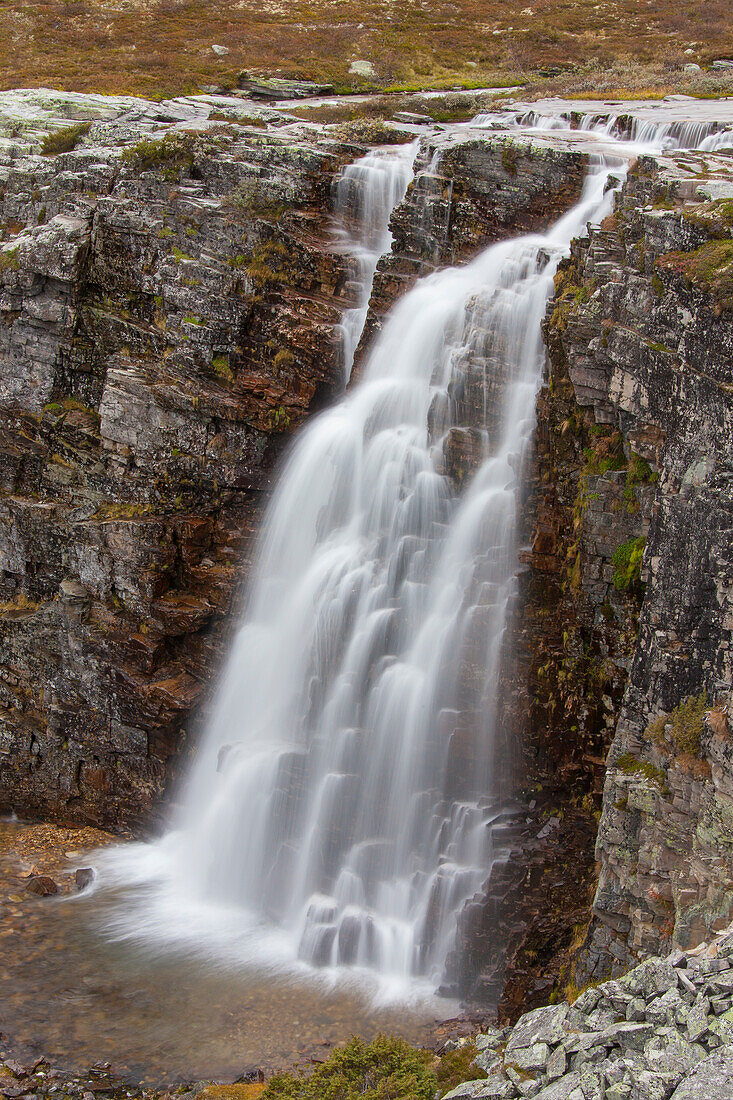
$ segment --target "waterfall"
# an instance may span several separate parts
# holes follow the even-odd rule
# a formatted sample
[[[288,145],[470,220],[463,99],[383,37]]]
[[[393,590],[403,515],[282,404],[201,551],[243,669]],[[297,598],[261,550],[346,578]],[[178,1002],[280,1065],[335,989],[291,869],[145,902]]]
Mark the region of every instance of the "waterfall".
[[[557,264],[574,238],[611,209],[611,187],[625,172],[623,157],[594,155],[579,203],[548,232],[494,245],[466,265],[423,277],[393,308],[376,339],[360,380],[335,407],[310,422],[296,442],[268,509],[243,620],[221,681],[209,727],[196,756],[174,828],[157,844],[130,846],[99,857],[99,884],[126,888],[109,930],[114,936],[143,938],[150,944],[184,944],[226,958],[375,975],[395,993],[438,986],[455,939],[458,914],[486,879],[492,862],[492,821],[501,821],[504,794],[499,783],[501,652],[508,610],[515,592],[522,471],[535,423],[535,402],[545,360],[540,329]],[[355,211],[352,238],[372,275],[374,254],[388,243],[387,211],[405,190],[410,153],[392,161],[390,181],[381,178],[386,162],[366,157],[343,177],[338,201]],[[469,437],[475,473],[450,458]],[[456,427],[468,408],[484,425],[472,434]],[[357,206],[349,197],[358,179],[368,183]],[[358,339],[359,322],[349,318],[352,348]]]
[[[417,142],[371,152],[346,168],[335,184],[334,204],[336,219],[334,234],[336,250],[348,255],[352,269],[351,288],[355,305],[345,311],[341,326],[343,336],[344,382],[350,377],[355,352],[365,324],[373,280],[379,258],[389,251],[392,241],[389,225],[392,210],[402,201],[412,176],[412,168],[418,146]]]
[[[733,134],[724,122],[709,120],[680,120],[644,119],[626,114],[619,116],[588,112],[579,117],[571,109],[549,114],[530,109],[522,111],[509,111],[502,114],[480,112],[471,121],[472,126],[499,128],[518,128],[545,133],[574,130],[631,142],[650,152],[662,152],[680,149],[689,150],[714,151],[733,147]]]

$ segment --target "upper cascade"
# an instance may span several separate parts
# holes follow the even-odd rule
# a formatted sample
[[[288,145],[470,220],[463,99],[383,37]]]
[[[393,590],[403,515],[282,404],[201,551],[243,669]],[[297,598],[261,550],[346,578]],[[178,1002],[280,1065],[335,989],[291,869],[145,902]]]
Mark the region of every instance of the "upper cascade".
[[[345,169],[335,184],[334,206],[336,216],[334,229],[337,249],[350,257],[353,266],[354,306],[345,311],[342,324],[344,339],[344,380],[349,382],[354,356],[365,323],[374,276],[379,258],[389,250],[392,242],[389,226],[391,214],[403,199],[412,176],[418,143],[413,143],[369,153]]]

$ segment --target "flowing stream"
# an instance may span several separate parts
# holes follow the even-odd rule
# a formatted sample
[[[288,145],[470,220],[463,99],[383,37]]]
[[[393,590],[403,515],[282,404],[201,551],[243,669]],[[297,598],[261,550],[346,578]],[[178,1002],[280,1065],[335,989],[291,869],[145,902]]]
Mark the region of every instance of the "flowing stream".
[[[127,846],[99,858],[97,888],[125,889],[107,929],[113,937],[144,939],[150,950],[179,945],[233,961],[283,968],[319,967],[324,975],[373,976],[383,997],[403,997],[440,986],[462,906],[485,881],[492,861],[492,822],[500,820],[504,804],[498,764],[502,646],[508,608],[514,594],[523,465],[535,424],[535,402],[544,360],[540,329],[557,263],[588,224],[604,217],[629,154],[604,120],[599,131],[620,155],[593,155],[581,199],[548,233],[496,244],[465,266],[443,270],[419,281],[391,310],[369,354],[361,379],[336,406],[311,422],[301,434],[280,477],[264,526],[243,620],[224,671],[209,728],[197,754],[173,829],[157,844]],[[363,326],[377,257],[389,247],[389,213],[406,191],[415,147],[398,153],[374,153],[346,171],[337,191],[340,209],[349,211],[343,243],[358,262],[356,304],[344,318],[348,371]],[[447,459],[466,408],[482,427],[471,438],[480,458],[465,487]],[[660,144],[671,134],[642,132],[638,140]],[[550,127],[538,118],[523,124]]]

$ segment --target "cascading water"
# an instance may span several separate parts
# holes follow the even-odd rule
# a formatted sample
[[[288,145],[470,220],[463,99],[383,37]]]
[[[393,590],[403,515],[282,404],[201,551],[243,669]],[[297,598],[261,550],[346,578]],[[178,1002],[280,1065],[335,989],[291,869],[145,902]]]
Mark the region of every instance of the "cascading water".
[[[574,129],[581,132],[628,141],[650,152],[682,150],[716,151],[733,147],[733,131],[722,122],[706,120],[663,120],[601,114],[597,112],[588,112],[579,117],[575,112],[564,110],[553,113],[544,113],[532,109],[523,111],[510,111],[501,116],[494,113],[479,113],[470,123],[475,126],[514,127],[546,133]]]
[[[349,256],[353,269],[352,279],[354,306],[346,310],[342,322],[344,345],[344,381],[349,379],[356,349],[364,327],[373,280],[379,258],[389,250],[392,238],[389,229],[390,213],[403,199],[412,175],[412,167],[417,151],[417,142],[369,153],[345,169],[335,185],[336,240],[338,250]]]
[[[403,993],[422,977],[435,989],[455,940],[457,914],[486,878],[492,861],[492,823],[502,808],[495,772],[500,661],[507,608],[514,592],[522,465],[534,426],[535,400],[544,362],[540,328],[557,263],[575,237],[610,208],[609,178],[624,175],[623,159],[594,157],[580,202],[546,234],[494,245],[470,264],[423,278],[392,310],[370,354],[362,379],[338,405],[307,426],[292,453],[268,512],[244,621],[233,646],[208,731],[196,758],[176,827],[156,845],[130,847],[100,858],[100,883],[125,885],[125,904],[117,908],[112,934],[147,938],[147,943],[193,943],[212,952],[283,965],[290,961],[375,973]],[[446,469],[446,450],[458,409],[467,405],[483,411],[482,462],[460,498]],[[380,217],[407,181],[389,184]],[[387,240],[374,219],[371,254]]]

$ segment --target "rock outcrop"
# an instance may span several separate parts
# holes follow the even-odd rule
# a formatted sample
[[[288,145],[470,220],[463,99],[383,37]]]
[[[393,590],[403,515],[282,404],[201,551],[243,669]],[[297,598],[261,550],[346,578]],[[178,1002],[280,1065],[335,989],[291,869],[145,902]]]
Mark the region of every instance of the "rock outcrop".
[[[491,244],[527,232],[545,230],[579,198],[588,158],[582,150],[568,149],[544,136],[502,132],[496,134],[466,129],[449,135],[432,134],[421,143],[416,168],[416,181],[390,223],[394,239],[391,251],[379,262],[362,344],[366,344],[396,299],[419,277],[441,267],[464,262]]]
[[[563,1003],[541,1007],[520,1017],[514,1027],[477,1034],[474,1041],[478,1053],[474,1063],[486,1076],[457,1086],[443,1100],[513,1100],[520,1097],[535,1097],[539,1100],[689,1100],[694,1096],[714,1100],[733,1095],[733,937],[730,933],[694,956],[679,951],[666,958],[652,957],[619,978],[587,990],[572,1004]]]

